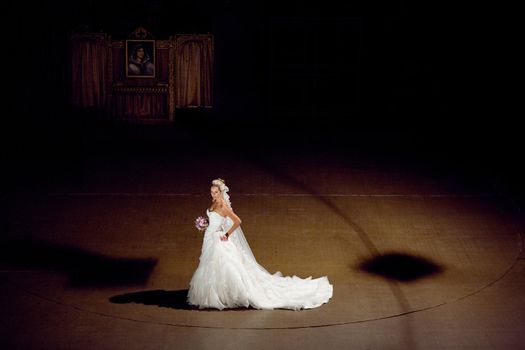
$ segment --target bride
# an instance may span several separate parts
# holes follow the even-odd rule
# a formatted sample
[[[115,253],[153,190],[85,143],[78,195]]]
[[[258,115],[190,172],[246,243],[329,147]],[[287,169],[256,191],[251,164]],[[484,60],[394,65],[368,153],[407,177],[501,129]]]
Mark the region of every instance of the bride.
[[[245,238],[240,226],[241,220],[232,210],[227,187],[222,179],[214,179],[210,191],[212,199],[212,205],[207,211],[209,223],[204,235],[199,265],[192,277],[188,294],[188,303],[203,308],[214,308],[219,309],[241,307],[252,307],[258,309],[270,309],[283,308],[296,310],[314,308],[326,303],[332,297],[333,287],[326,276],[315,279],[310,278],[302,279],[294,275],[283,277],[279,271],[272,275],[257,262]]]

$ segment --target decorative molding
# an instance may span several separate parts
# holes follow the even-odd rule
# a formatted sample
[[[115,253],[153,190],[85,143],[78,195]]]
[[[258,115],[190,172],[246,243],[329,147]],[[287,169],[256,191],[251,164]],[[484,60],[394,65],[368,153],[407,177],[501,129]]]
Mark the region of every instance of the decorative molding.
[[[128,37],[128,39],[143,40],[151,39],[155,39],[155,38],[148,30],[141,26],[138,26]]]
[[[73,32],[70,37],[71,41],[90,41],[102,43],[104,44],[107,43],[108,36],[107,33],[93,33],[77,32]]]
[[[125,41],[121,40],[112,40],[111,43],[111,47],[114,48],[124,48],[124,45]]]
[[[157,49],[169,49],[170,47],[170,41],[168,40],[158,40],[156,41]]]
[[[113,92],[118,93],[141,94],[167,94],[168,92],[168,87],[165,83],[161,86],[155,86],[151,87],[147,86],[136,87],[134,86],[114,85],[113,88]]]
[[[168,113],[170,122],[173,122],[175,117],[175,109],[176,111],[175,101],[176,97],[175,92],[175,67],[176,63],[175,62],[176,40],[174,37],[170,37],[169,44],[168,61]]]
[[[111,36],[107,36],[107,41],[106,43],[108,47],[107,52],[107,60],[108,64],[107,65],[106,88],[106,110],[109,111],[111,110],[112,92],[111,86],[113,81],[113,53],[111,47],[112,47],[112,43]]]
[[[176,37],[177,44],[179,47],[189,42],[195,41],[198,42],[209,41],[211,46],[212,44],[213,46],[213,36],[210,34],[177,34]]]

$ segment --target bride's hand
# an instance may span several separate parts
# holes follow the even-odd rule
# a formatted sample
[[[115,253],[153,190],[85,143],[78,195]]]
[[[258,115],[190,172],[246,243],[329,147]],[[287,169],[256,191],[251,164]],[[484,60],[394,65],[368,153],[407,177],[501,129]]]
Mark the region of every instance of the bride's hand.
[[[227,238],[224,231],[216,231],[216,233],[220,236],[220,240],[222,241],[226,241],[228,240],[228,236]]]

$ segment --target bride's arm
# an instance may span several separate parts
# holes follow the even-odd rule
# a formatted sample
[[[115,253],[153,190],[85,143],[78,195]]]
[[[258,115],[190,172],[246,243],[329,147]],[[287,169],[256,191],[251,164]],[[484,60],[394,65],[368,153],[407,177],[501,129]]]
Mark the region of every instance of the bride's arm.
[[[227,239],[238,227],[239,227],[242,222],[240,218],[234,213],[232,209],[231,209],[226,206],[225,205],[223,209],[226,215],[227,216],[232,219],[233,223],[233,224],[225,235]]]

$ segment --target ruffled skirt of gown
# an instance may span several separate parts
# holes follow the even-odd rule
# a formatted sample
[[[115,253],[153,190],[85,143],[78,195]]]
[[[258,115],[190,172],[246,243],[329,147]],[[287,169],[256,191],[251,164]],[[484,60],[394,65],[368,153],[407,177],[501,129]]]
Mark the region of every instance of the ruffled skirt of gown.
[[[273,309],[280,308],[296,310],[314,308],[326,303],[332,297],[333,287],[326,276],[314,279],[311,277],[304,279],[294,276],[282,276],[280,272],[270,274],[252,258],[230,240],[220,241],[220,233],[215,231],[219,228],[209,226],[205,233],[199,264],[191,280],[188,296],[188,303],[203,308],[215,308],[220,309],[242,307],[252,307],[258,309]]]

